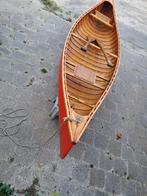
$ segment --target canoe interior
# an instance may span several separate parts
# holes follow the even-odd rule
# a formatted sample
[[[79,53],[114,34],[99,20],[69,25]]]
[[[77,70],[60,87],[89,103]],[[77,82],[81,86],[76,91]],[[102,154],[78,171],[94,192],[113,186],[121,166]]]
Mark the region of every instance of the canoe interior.
[[[79,116],[83,117],[83,119],[88,120],[90,116],[94,111],[98,105],[99,101],[103,95],[107,88],[113,76],[118,60],[118,42],[117,29],[116,27],[113,6],[110,2],[104,1],[103,3],[96,7],[88,13],[81,18],[71,30],[65,45],[64,54],[64,77],[65,82],[66,96],[69,113],[70,115]],[[96,39],[100,43],[101,43],[109,61],[111,62],[113,66],[108,66],[108,63],[99,45],[95,42],[89,44],[87,51],[80,50],[87,42],[89,37]],[[76,127],[75,123],[71,123],[71,128],[75,133],[80,135],[80,129],[76,132]],[[80,128],[83,129],[84,125]]]

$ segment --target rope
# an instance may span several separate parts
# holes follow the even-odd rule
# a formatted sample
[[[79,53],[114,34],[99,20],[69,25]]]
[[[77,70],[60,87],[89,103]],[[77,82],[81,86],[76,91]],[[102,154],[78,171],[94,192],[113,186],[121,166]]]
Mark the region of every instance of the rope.
[[[4,112],[0,114],[0,118],[2,115],[2,117],[11,118],[24,118],[28,116],[30,114],[24,109],[20,109],[14,110],[10,108],[8,108],[2,111]],[[12,115],[18,112],[24,112],[27,114],[21,115],[16,115],[14,116]],[[8,110],[13,110],[10,112],[5,112]]]
[[[81,118],[78,116],[74,118],[70,116],[68,117],[64,117],[64,122],[68,121],[72,122],[73,121],[77,123],[81,123]]]
[[[23,122],[27,120],[28,119],[23,119],[25,120],[22,120],[18,123],[12,126],[8,127],[7,128],[7,124],[8,124],[6,120],[0,120],[0,122],[5,122],[5,124],[4,128],[0,127],[0,132],[3,134],[0,134],[0,137],[4,137],[9,135],[10,136],[16,135],[19,131],[20,127],[20,126]],[[8,130],[9,130],[13,128],[17,128],[17,130],[13,133],[9,133],[8,135],[8,132],[5,136],[5,134],[7,131]]]
[[[20,131],[20,127],[22,124],[22,123],[26,121],[29,114],[25,109],[20,109],[14,110],[8,108],[8,109],[3,110],[2,114],[1,112],[0,114],[0,118],[2,117],[5,118],[9,119],[22,118],[26,118],[22,120],[18,123],[12,126],[9,126],[8,128],[8,124],[7,120],[4,119],[0,119],[1,124],[2,122],[2,126],[0,128],[0,133],[1,131],[0,137],[8,137],[9,139],[10,140],[16,145],[23,148],[33,149],[37,149],[41,148],[51,141],[53,137],[57,134],[58,131],[55,131],[53,135],[46,140],[43,144],[36,146],[23,145],[17,142],[16,141],[12,136],[16,135]],[[16,129],[13,133],[9,133],[8,134],[9,130],[13,129],[16,128]],[[17,111],[18,112],[22,112],[26,113],[22,115],[17,115]],[[9,110],[13,110],[11,112],[5,112],[9,109]],[[16,115],[14,115],[15,113]]]

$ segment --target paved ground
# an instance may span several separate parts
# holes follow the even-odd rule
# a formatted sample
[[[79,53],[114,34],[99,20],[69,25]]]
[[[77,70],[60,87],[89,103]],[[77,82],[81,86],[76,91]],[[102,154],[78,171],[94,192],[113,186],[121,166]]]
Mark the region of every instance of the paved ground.
[[[49,144],[40,149],[27,149],[17,146],[7,138],[0,137],[0,179],[12,184],[17,189],[21,190],[18,195],[24,195],[24,190],[34,184],[36,184],[35,189],[39,191],[39,195],[47,196],[54,191],[58,191],[60,196],[108,196],[112,195],[127,196],[147,196],[147,103],[146,88],[147,78],[146,74],[147,68],[147,36],[144,32],[138,28],[137,30],[120,22],[122,49],[121,67],[115,83],[111,91],[87,129],[80,142],[64,160],[60,160],[59,153],[58,133]],[[0,109],[1,113],[4,109],[11,108],[14,110],[23,108],[29,112],[27,119],[21,126],[18,134],[12,137],[17,143],[36,146],[45,143],[48,139],[58,128],[58,120],[52,121],[49,118],[49,112],[52,106],[52,100],[56,94],[57,90],[57,83],[58,67],[60,56],[64,41],[71,24],[42,9],[43,5],[37,0],[1,0],[0,4]],[[1,117],[0,126],[4,127],[4,120],[7,120],[9,126],[15,125],[25,118],[9,118]],[[122,139],[117,142],[116,137],[116,133],[122,133]],[[48,73],[41,73],[41,68],[46,68]],[[40,181],[33,184],[33,179],[37,179]],[[10,133],[16,132],[14,129],[9,129]]]

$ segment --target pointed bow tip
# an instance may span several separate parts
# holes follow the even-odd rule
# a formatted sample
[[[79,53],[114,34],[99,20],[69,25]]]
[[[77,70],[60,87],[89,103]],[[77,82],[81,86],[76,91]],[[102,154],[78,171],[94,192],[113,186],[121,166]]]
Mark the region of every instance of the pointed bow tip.
[[[106,1],[112,4],[113,6],[115,2],[115,0],[102,0],[105,2]]]

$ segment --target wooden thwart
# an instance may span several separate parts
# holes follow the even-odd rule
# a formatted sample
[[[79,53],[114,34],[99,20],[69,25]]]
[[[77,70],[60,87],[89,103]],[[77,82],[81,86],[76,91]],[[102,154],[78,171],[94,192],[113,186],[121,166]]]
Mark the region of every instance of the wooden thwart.
[[[92,108],[95,106],[89,104],[82,100],[78,98],[77,98],[74,96],[70,94],[68,94],[68,96],[83,104]]]
[[[96,14],[91,13],[90,16],[91,16],[95,19],[101,22],[107,26],[111,28],[113,28],[113,25],[110,24],[111,19],[108,18],[108,17],[97,11],[96,10]]]

